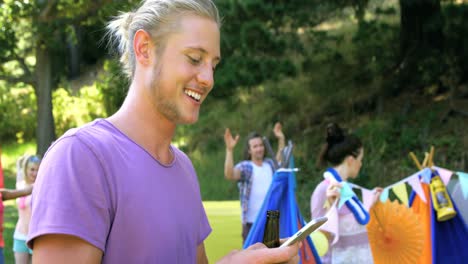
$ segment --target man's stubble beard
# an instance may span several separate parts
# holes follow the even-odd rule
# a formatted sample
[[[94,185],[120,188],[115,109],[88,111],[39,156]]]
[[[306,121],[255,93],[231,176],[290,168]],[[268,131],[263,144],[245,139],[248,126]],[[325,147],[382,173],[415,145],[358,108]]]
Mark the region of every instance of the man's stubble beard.
[[[152,96],[152,102],[155,111],[162,115],[167,119],[176,124],[181,123],[181,115],[177,108],[176,104],[173,102],[174,98],[169,98],[165,96],[161,88],[160,81],[160,76],[162,75],[163,67],[159,63],[155,65],[154,70],[156,73],[150,83],[150,93]]]

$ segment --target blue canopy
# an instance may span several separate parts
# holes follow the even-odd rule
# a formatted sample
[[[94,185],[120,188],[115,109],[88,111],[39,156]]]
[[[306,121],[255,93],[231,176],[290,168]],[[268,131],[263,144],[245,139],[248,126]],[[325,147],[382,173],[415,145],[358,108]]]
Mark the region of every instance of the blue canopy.
[[[468,259],[468,252],[466,249],[466,244],[468,241],[468,228],[455,203],[450,194],[448,193],[449,196],[452,200],[453,206],[457,214],[453,219],[440,222],[436,219],[436,214],[432,204],[432,200],[426,201],[431,204],[431,230],[432,252],[432,264],[440,264],[447,263],[460,264],[465,263]],[[414,200],[416,193],[412,191],[409,203],[411,207]]]
[[[272,182],[261,209],[258,214],[257,218],[250,231],[243,246],[244,249],[258,242],[262,242],[263,238],[267,210],[280,210],[280,238],[286,238],[291,236],[297,232],[305,223],[298,206],[295,195],[296,183],[294,170],[281,168],[275,172]],[[303,245],[299,253],[301,258],[299,263],[321,263],[320,258],[309,236],[306,241],[303,242]]]

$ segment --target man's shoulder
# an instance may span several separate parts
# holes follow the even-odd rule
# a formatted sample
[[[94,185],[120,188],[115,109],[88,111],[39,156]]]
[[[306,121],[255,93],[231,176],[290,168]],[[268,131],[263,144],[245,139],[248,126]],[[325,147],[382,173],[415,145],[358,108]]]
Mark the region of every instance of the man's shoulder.
[[[243,167],[252,166],[252,161],[250,160],[241,160],[243,161],[239,161],[236,165],[236,167]]]
[[[171,145],[171,149],[173,152],[175,157],[185,163],[192,163],[190,159],[187,154],[175,146],[173,145]]]
[[[109,123],[103,119],[97,119],[91,122],[90,122],[78,127],[72,128],[65,132],[59,139],[76,136],[81,137],[95,137],[102,134],[109,133]]]
[[[65,145],[72,146],[85,145],[92,148],[106,146],[110,147],[116,144],[110,144],[111,139],[110,135],[114,134],[116,133],[108,122],[103,119],[96,119],[96,120],[78,127],[70,129],[67,131],[55,141],[54,141],[49,149],[53,148],[57,145]]]

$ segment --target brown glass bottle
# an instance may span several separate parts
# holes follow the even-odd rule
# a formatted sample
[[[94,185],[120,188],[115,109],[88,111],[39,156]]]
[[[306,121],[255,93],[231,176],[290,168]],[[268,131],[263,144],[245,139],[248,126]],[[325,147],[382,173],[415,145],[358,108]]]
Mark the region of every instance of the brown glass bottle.
[[[279,235],[279,220],[280,212],[277,210],[270,210],[268,211],[267,212],[267,217],[264,231],[263,242],[268,248],[273,248],[278,247],[280,246]]]

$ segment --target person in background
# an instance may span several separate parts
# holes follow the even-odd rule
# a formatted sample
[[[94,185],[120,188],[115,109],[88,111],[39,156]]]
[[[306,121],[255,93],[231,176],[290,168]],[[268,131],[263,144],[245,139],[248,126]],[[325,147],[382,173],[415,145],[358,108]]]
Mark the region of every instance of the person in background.
[[[32,197],[32,216],[29,228],[28,244],[33,250],[33,264],[76,263],[208,263],[204,243],[211,230],[202,202],[197,175],[189,157],[171,143],[178,124],[194,124],[198,119],[200,107],[214,86],[214,71],[221,59],[220,48],[220,20],[216,6],[211,0],[146,0],[134,11],[122,13],[108,24],[109,34],[119,48],[123,68],[130,81],[128,93],[120,109],[110,117],[96,120],[81,127],[69,130],[50,147],[42,160]],[[287,247],[271,249],[259,242],[245,250],[233,251],[218,263],[298,263],[298,243]]]
[[[361,140],[355,135],[345,133],[337,124],[333,123],[327,126],[327,133],[326,140],[318,159],[318,165],[322,165],[329,164],[330,166],[324,173],[324,180],[317,185],[311,197],[311,214],[312,218],[326,215],[329,210],[336,214],[329,214],[329,221],[319,230],[325,234],[328,239],[330,249],[327,254],[322,257],[322,263],[373,263],[372,254],[369,243],[365,224],[369,221],[369,215],[367,210],[355,195],[350,199],[339,209],[336,203],[341,194],[340,190],[341,188],[350,190],[350,186],[346,186],[346,181],[357,177],[361,168],[364,155],[364,149]],[[372,204],[376,202],[382,191],[382,188],[375,188]],[[338,226],[332,226],[336,219]]]
[[[31,214],[31,195],[28,195],[17,198],[18,217],[13,238],[14,241],[13,248],[16,264],[27,264],[31,263],[31,259],[32,251],[27,247],[26,242],[28,231]],[[20,160],[21,166],[18,168],[23,176],[19,177],[16,187],[18,189],[31,188],[35,182],[38,170],[41,159],[35,155],[26,155]]]
[[[244,243],[251,228],[257,217],[258,213],[261,208],[266,195],[271,184],[273,175],[275,170],[273,160],[264,157],[266,153],[263,140],[261,135],[255,132],[251,132],[246,138],[244,150],[244,160],[234,165],[233,151],[239,139],[239,135],[233,137],[228,127],[225,131],[224,139],[226,147],[226,152],[224,168],[224,175],[227,180],[237,181],[240,195],[242,223],[242,238]],[[285,137],[282,131],[282,126],[278,121],[274,126],[273,132],[278,141],[278,150],[275,158],[280,162],[281,158],[281,151],[285,145]]]
[[[14,199],[31,194],[33,187],[32,185],[22,189],[14,189],[0,188],[0,197],[2,202],[0,202],[0,264],[4,264],[4,247],[5,245],[3,237],[3,228],[4,206],[3,201]],[[0,175],[2,183],[3,183],[3,171],[0,171]],[[0,170],[2,169],[0,165]]]

